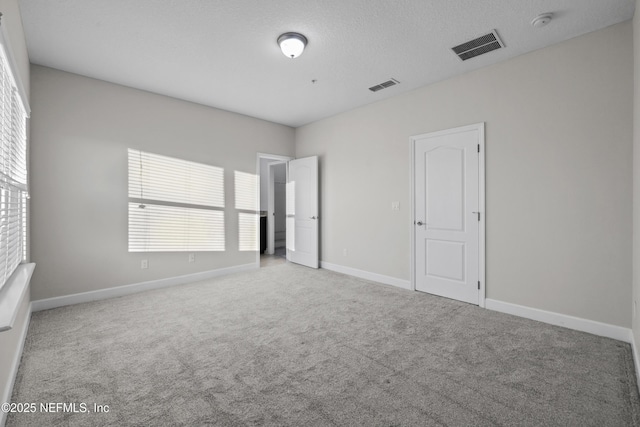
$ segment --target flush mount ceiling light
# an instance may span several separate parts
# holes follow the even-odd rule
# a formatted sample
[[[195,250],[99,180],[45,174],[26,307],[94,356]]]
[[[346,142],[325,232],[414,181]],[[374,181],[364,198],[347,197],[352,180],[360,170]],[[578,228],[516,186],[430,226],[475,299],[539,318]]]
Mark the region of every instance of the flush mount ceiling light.
[[[277,42],[281,49],[284,55],[292,59],[297,57],[302,54],[307,43],[306,37],[301,34],[293,32],[288,32],[283,34],[278,37]]]

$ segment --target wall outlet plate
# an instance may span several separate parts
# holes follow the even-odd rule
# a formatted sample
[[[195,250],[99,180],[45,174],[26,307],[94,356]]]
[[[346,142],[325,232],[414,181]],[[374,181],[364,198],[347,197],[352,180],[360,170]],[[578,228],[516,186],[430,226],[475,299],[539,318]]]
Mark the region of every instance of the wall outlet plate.
[[[189,254],[188,258],[188,262],[190,263],[194,263],[195,261],[195,254],[191,253],[192,254]]]
[[[141,269],[147,269],[148,267],[148,261],[147,259],[143,259],[142,261],[141,259]]]

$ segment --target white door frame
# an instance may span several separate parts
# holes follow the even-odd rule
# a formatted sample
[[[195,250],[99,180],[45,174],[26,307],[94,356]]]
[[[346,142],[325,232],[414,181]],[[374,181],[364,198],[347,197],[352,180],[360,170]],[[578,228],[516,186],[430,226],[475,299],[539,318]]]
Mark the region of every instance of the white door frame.
[[[266,159],[278,161],[286,163],[287,162],[294,159],[294,157],[265,153],[258,152],[256,160],[256,173],[259,178],[261,175],[261,159]],[[260,265],[260,252],[258,249],[256,256],[256,263],[259,268]],[[259,212],[260,208],[260,199],[261,191],[257,191],[258,202],[257,204]],[[271,219],[267,214],[267,223],[272,222],[271,228],[273,228],[273,215],[271,215]],[[273,200],[269,200],[268,204],[271,208],[271,212],[273,212]],[[256,236],[258,243],[260,240],[260,231],[258,226],[257,231],[258,235]],[[273,188],[271,188],[268,196],[269,199],[272,199],[271,195],[273,194]],[[269,169],[267,169],[268,177],[268,182],[272,181],[269,175]],[[268,245],[270,240],[267,240]],[[269,228],[269,224],[267,227]]]
[[[486,216],[485,201],[485,122],[475,124],[412,136],[410,137],[411,167],[410,181],[411,219],[409,226],[410,228],[411,244],[410,271],[411,289],[416,290],[415,263],[415,221],[417,220],[415,216],[415,147],[416,141],[427,136],[434,137],[450,134],[474,130],[478,130],[480,148],[479,157],[479,210],[480,214],[479,229],[479,278],[480,282],[479,299],[479,306],[485,308],[486,288],[485,259],[485,220]]]

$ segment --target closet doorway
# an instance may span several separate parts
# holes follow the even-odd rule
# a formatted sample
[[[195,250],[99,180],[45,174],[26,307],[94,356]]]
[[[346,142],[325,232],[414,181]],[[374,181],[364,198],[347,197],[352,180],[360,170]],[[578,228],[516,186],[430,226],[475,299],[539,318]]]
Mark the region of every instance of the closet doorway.
[[[288,161],[293,159],[291,157],[260,153],[258,154],[260,183],[260,254],[273,255],[286,257],[286,184],[288,176]]]
[[[268,254],[286,257],[286,194],[287,172],[287,162],[274,162],[269,164],[268,181],[267,225],[267,248],[266,253]]]

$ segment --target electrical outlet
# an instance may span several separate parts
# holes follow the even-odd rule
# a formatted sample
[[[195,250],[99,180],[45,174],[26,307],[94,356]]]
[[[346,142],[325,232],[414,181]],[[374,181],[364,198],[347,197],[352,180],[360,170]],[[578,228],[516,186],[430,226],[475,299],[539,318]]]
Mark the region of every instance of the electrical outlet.
[[[195,261],[195,255],[196,254],[192,253],[190,254],[189,254],[188,258],[188,262],[190,263],[194,263]]]
[[[392,201],[391,203],[391,207],[392,211],[399,211],[400,209],[399,205],[399,201]]]
[[[147,269],[148,267],[148,261],[147,259],[143,259],[142,261],[141,259],[141,269]]]
[[[348,256],[348,251],[345,247],[343,250],[343,256],[346,256],[344,257]]]

